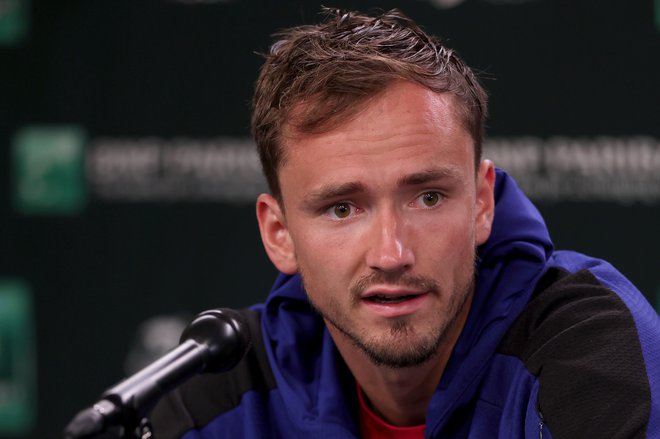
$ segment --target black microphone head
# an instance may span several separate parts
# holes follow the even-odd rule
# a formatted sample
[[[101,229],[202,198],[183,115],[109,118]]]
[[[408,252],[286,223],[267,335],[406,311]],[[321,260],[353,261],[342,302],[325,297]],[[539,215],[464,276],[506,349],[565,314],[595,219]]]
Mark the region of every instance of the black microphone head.
[[[208,361],[201,372],[205,373],[210,372],[214,373],[230,370],[242,359],[251,346],[251,337],[248,325],[244,318],[238,311],[225,308],[219,308],[205,311],[199,314],[184,330],[179,341],[193,340],[203,345],[208,349],[209,355]]]

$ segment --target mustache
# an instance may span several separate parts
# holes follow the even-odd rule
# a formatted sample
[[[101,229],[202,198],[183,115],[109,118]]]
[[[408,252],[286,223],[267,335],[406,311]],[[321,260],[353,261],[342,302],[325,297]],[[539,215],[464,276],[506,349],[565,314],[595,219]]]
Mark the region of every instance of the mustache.
[[[354,300],[359,300],[363,292],[372,285],[381,284],[395,285],[412,289],[435,292],[439,292],[439,287],[436,281],[425,277],[408,274],[403,274],[396,272],[374,272],[357,280],[354,284],[350,286],[349,290]]]

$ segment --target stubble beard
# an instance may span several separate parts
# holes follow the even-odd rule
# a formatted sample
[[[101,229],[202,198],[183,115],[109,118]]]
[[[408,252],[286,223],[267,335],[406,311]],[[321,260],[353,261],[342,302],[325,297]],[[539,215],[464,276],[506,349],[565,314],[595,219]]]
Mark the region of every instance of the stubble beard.
[[[343,334],[376,365],[395,369],[415,367],[427,362],[437,353],[452,331],[459,316],[468,304],[474,289],[475,271],[473,267],[463,284],[457,285],[454,292],[442,292],[434,280],[418,276],[381,273],[377,272],[363,278],[350,287],[350,295],[353,306],[357,306],[363,290],[374,284],[390,284],[409,287],[436,295],[449,294],[446,306],[436,320],[430,322],[431,326],[420,331],[414,324],[413,317],[392,318],[389,322],[389,328],[379,334],[366,336],[341,307],[337,301],[332,300],[324,306],[319,306],[308,293],[308,297],[313,308],[331,325]],[[300,272],[303,283],[307,291],[304,273]]]

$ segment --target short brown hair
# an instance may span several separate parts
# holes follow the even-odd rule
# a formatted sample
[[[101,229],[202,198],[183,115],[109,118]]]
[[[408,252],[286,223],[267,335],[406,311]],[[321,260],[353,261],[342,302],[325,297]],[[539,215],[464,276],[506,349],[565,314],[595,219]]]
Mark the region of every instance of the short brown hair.
[[[295,129],[302,133],[322,132],[331,129],[355,113],[361,104],[385,89],[394,80],[412,81],[438,93],[450,93],[455,97],[461,121],[474,139],[476,164],[481,160],[481,146],[487,109],[487,95],[472,71],[455,52],[442,44],[439,39],[429,35],[407,16],[395,9],[374,17],[355,12],[325,9],[326,18],[321,24],[298,26],[276,34],[279,39],[273,44],[259,75],[253,99],[252,133],[256,142],[264,174],[273,196],[281,200],[278,171],[284,160],[281,138],[285,124],[290,123],[294,106],[304,104],[304,115],[296,114]]]

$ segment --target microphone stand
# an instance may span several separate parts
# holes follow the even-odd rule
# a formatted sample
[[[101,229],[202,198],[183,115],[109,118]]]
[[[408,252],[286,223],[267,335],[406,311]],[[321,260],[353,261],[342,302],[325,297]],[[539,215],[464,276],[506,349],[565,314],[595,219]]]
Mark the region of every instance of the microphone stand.
[[[65,430],[64,439],[153,439],[153,432],[147,415],[163,395],[196,374],[207,372],[222,372],[233,368],[242,358],[249,348],[251,343],[248,327],[242,315],[236,311],[228,309],[217,309],[203,312],[193,320],[183,332],[179,346],[137,373],[104,392],[99,401],[91,407],[80,412],[70,423]]]

